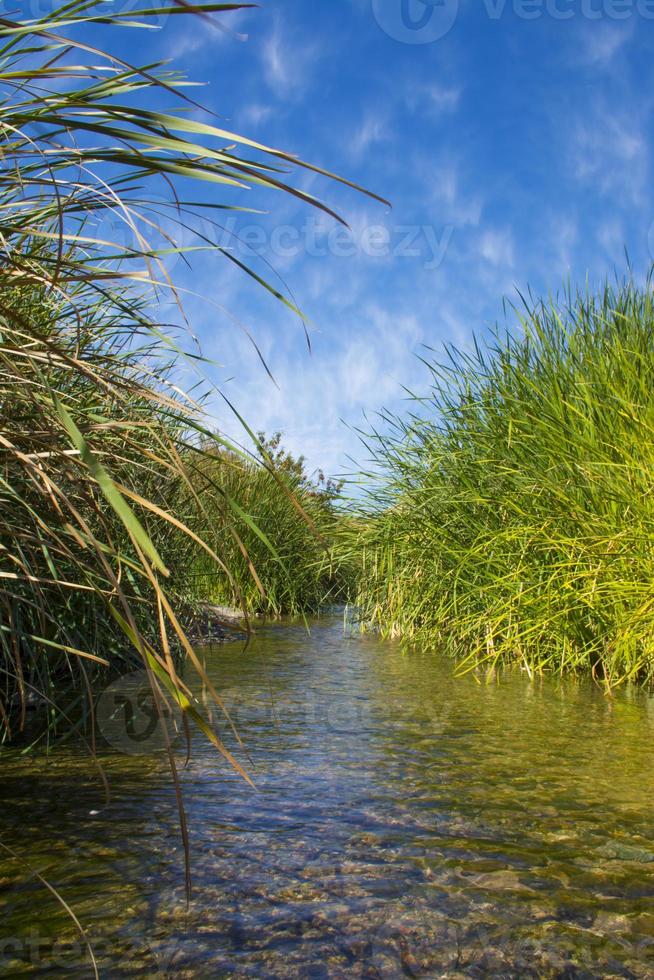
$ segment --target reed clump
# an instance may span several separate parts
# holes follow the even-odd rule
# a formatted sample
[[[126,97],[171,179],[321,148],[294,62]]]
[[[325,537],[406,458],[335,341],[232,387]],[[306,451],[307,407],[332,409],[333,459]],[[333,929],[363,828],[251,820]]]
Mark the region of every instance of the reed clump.
[[[258,579],[255,563],[241,537],[233,573],[235,524],[246,523],[251,541],[265,544],[267,531],[249,513],[256,502],[247,484],[261,479],[253,467],[233,492],[221,485],[227,469],[213,470],[210,484],[221,504],[223,534],[216,537],[205,482],[196,482],[216,443],[204,404],[216,394],[208,382],[195,380],[189,392],[179,384],[204,362],[195,347],[188,352],[183,329],[160,321],[163,298],[176,308],[173,319],[186,324],[179,290],[169,274],[168,260],[202,249],[237,265],[253,288],[263,288],[299,316],[292,299],[221,245],[219,215],[225,209],[249,210],[263,194],[287,195],[342,219],[295,183],[299,170],[339,180],[293,155],[225,130],[188,94],[190,82],[164,62],[133,65],[118,53],[125,31],[145,31],[158,16],[202,18],[203,23],[251,5],[175,0],[132,6],[92,0],[71,0],[42,14],[7,10],[0,19],[0,742],[25,732],[27,710],[35,701],[44,709],[42,735],[92,731],[96,697],[115,675],[139,667],[147,671],[157,706],[171,699],[235,766],[180,674],[188,663],[212,696],[217,697],[183,629],[187,613],[200,599],[191,574],[198,554],[247,594],[244,578]]]
[[[258,433],[253,454],[239,453],[233,449],[207,444],[195,467],[194,483],[203,499],[202,531],[205,539],[225,562],[225,569],[217,567],[206,552],[198,551],[190,572],[195,593],[212,602],[245,608],[247,612],[275,617],[315,612],[325,605],[339,602],[348,592],[347,574],[336,552],[335,543],[342,516],[337,508],[342,486],[319,473],[314,480],[307,474],[304,457],[294,457],[282,447],[280,432],[268,438],[262,433]]]
[[[450,350],[445,365],[427,357],[432,383],[429,397],[417,400],[409,417],[389,419],[391,435],[370,441],[384,477],[373,482],[363,513],[348,533],[344,547],[359,560],[358,600],[364,621],[388,636],[401,636],[448,652],[460,661],[462,669],[516,665],[527,671],[588,672],[610,687],[629,681],[654,681],[654,601],[651,588],[654,565],[654,315],[651,279],[641,288],[630,279],[607,286],[597,295],[567,293],[563,300],[527,304],[518,312],[519,328],[512,333],[496,331],[492,341],[469,352]]]
[[[114,304],[97,302],[93,287],[73,284],[65,297],[44,288],[24,284],[3,290],[0,302],[0,401],[0,457],[2,464],[0,500],[0,714],[5,739],[25,729],[27,705],[39,703],[44,707],[42,733],[51,736],[89,727],[95,693],[113,675],[148,664],[163,671],[162,643],[180,653],[179,618],[193,598],[183,575],[183,555],[196,546],[178,516],[185,478],[179,452],[186,446],[193,405],[172,383],[170,354],[130,320],[128,333],[119,300],[128,303],[131,316],[138,315],[139,304],[130,291],[114,290]]]

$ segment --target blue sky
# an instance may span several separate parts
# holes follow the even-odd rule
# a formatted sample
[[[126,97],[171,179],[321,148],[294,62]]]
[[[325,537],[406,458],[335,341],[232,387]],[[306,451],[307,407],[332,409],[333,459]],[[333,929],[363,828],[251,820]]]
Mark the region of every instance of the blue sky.
[[[382,407],[402,411],[405,387],[424,392],[428,376],[415,355],[426,345],[439,349],[445,341],[464,346],[503,317],[502,299],[530,286],[537,293],[557,290],[566,280],[595,282],[625,267],[625,247],[638,276],[644,276],[654,249],[652,158],[654,82],[654,4],[648,0],[459,0],[264,0],[260,9],[221,18],[225,32],[201,22],[169,19],[158,33],[141,39],[140,59],[165,54],[207,86],[198,95],[233,130],[289,150],[363,184],[392,201],[393,210],[305,173],[298,183],[327,201],[349,220],[352,236],[337,233],[335,222],[283,196],[252,199],[269,214],[241,217],[232,225],[282,276],[311,322],[312,352],[307,351],[301,322],[222,259],[208,256],[195,259],[192,275],[178,263],[174,273],[182,285],[208,296],[208,303],[190,295],[185,303],[204,352],[219,364],[210,371],[254,428],[284,431],[286,444],[332,474],[352,468],[346,457],[366,458],[352,430]],[[245,331],[254,336],[279,386],[269,380]],[[217,423],[234,431],[217,401]]]

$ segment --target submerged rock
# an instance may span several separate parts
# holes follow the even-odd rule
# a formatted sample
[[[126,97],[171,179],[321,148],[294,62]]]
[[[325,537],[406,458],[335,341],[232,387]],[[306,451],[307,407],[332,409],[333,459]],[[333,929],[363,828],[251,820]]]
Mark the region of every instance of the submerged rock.
[[[247,639],[247,632],[245,628],[245,620],[242,611],[231,607],[208,604],[204,604],[199,614],[190,626],[189,637],[194,643],[203,644],[223,643],[230,640]]]
[[[597,853],[606,858],[612,860],[631,861],[641,863],[650,863],[654,862],[654,853],[652,850],[632,844],[624,843],[617,841],[610,841],[598,848]]]
[[[205,604],[203,608],[207,615],[215,620],[223,623],[237,626],[241,626],[244,622],[244,615],[242,610],[231,607],[221,605]]]

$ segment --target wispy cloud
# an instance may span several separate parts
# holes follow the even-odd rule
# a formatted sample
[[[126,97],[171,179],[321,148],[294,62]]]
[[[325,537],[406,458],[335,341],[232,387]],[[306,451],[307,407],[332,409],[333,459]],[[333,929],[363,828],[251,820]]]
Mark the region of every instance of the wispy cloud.
[[[350,154],[355,158],[362,158],[371,146],[384,142],[391,136],[386,116],[375,110],[366,114],[362,122],[355,127],[353,135],[349,143]]]
[[[559,277],[568,275],[574,262],[575,253],[580,237],[579,225],[573,216],[569,215],[558,214],[551,218],[546,229],[545,240],[547,244],[546,254],[548,266],[552,276]]]
[[[598,241],[611,260],[620,262],[625,245],[626,237],[623,222],[618,218],[614,216],[603,220],[600,223],[597,234]]]
[[[422,161],[423,179],[428,186],[428,199],[430,206],[441,219],[451,223],[458,228],[470,225],[475,226],[479,224],[483,208],[483,199],[477,190],[463,190],[462,185],[463,166],[452,161],[435,160],[429,163]]]
[[[580,180],[593,183],[595,188],[604,192],[619,192],[623,199],[628,199],[637,204],[644,204],[649,186],[649,172],[650,150],[645,124],[635,111],[625,114],[616,110],[615,106],[598,100],[592,107],[587,107],[583,118],[576,120],[574,125],[571,151],[575,176]]]
[[[274,387],[261,368],[248,372],[246,362],[255,362],[243,340],[235,336],[231,351],[241,362],[240,374],[247,373],[248,379],[245,384],[240,380],[231,396],[252,426],[268,432],[283,430],[285,443],[292,451],[306,455],[311,468],[321,468],[333,476],[344,471],[346,456],[362,457],[360,441],[354,430],[365,425],[364,412],[373,414],[385,404],[395,403],[404,385],[410,385],[420,367],[414,355],[425,336],[417,315],[397,313],[374,302],[363,302],[358,312],[347,314],[350,329],[344,330],[344,323],[323,317],[321,334],[314,339],[314,352],[310,354],[291,338],[292,353],[286,350],[285,329],[295,333],[297,324],[280,322],[260,332],[261,347],[270,357],[278,387]],[[246,436],[236,419],[231,420],[218,400],[215,405],[216,424],[233,438],[243,441]]]
[[[581,62],[596,69],[606,70],[623,50],[633,37],[634,27],[632,18],[630,23],[618,23],[611,21],[599,23],[585,24],[578,37],[578,56]]]
[[[214,47],[223,43],[237,41],[242,43],[248,40],[247,26],[248,12],[235,10],[220,16],[216,14],[200,18],[194,18],[179,26],[166,45],[168,57],[181,58],[203,50],[210,46]],[[173,19],[179,22],[179,17]]]
[[[482,257],[493,266],[498,267],[506,266],[512,268],[515,264],[515,248],[512,232],[508,229],[488,229],[481,234],[479,241],[479,251]]]
[[[292,84],[293,78],[293,71],[291,54],[289,49],[284,43],[280,30],[277,27],[264,43],[262,51],[262,55],[266,79],[270,87],[280,94],[284,95]]]
[[[312,73],[316,71],[327,50],[308,35],[290,31],[282,25],[279,19],[275,18],[274,24],[261,46],[261,55],[265,79],[269,87],[278,98],[287,100],[306,94]]]
[[[460,87],[434,84],[426,86],[417,86],[413,80],[405,96],[405,102],[411,112],[422,112],[432,117],[438,117],[458,109],[463,91]]]
[[[239,121],[246,125],[257,126],[271,118],[274,114],[274,109],[272,105],[259,102],[254,102],[245,106],[239,113]]]

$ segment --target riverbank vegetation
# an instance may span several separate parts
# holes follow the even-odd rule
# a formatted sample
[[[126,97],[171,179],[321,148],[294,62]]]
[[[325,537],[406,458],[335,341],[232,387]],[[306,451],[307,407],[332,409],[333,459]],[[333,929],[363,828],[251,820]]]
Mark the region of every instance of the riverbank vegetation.
[[[217,567],[208,552],[197,550],[191,573],[196,595],[215,603],[244,608],[250,613],[272,616],[306,614],[347,597],[348,582],[335,548],[336,532],[341,520],[336,506],[342,486],[319,473],[314,481],[307,473],[304,458],[293,456],[283,448],[279,432],[268,438],[260,432],[256,440],[256,455],[249,456],[206,444],[204,456],[197,462],[193,485],[201,489],[203,504],[203,533],[211,548],[220,555],[229,570],[229,576]]]
[[[650,590],[654,569],[654,310],[651,279],[642,288],[630,280],[596,294],[567,295],[563,302],[538,302],[523,309],[514,334],[497,332],[492,343],[465,351],[449,350],[447,364],[427,359],[432,384],[430,396],[414,401],[414,411],[404,418],[386,418],[389,433],[370,442],[383,476],[372,484],[366,507],[343,544],[360,560],[357,601],[363,621],[388,636],[403,637],[456,656],[463,669],[515,665],[527,671],[587,672],[610,687],[627,681],[650,682],[654,679],[654,601]]]
[[[93,703],[112,676],[142,666],[148,671],[156,701],[171,696],[224,754],[224,748],[197,708],[181,675],[180,663],[188,662],[213,692],[182,623],[202,595],[197,590],[198,553],[233,586],[233,597],[250,601],[249,576],[260,591],[261,579],[246,549],[254,544],[282,569],[282,558],[306,544],[305,524],[291,546],[280,529],[258,528],[252,510],[268,519],[253,486],[277,487],[288,529],[292,504],[301,523],[305,509],[322,518],[325,497],[309,493],[306,481],[277,476],[275,461],[267,457],[240,470],[224,462],[240,451],[213,434],[204,406],[212,390],[202,379],[183,392],[179,380],[203,364],[196,348],[187,355],[181,294],[169,274],[168,258],[203,249],[231,262],[233,255],[217,242],[220,210],[249,210],[267,193],[284,194],[333,214],[328,207],[291,182],[300,170],[333,177],[287,154],[217,127],[190,95],[185,79],[162,63],[139,67],[88,42],[89,29],[118,46],[125,33],[147,28],[150,17],[191,15],[203,19],[240,9],[240,4],[172,2],[134,12],[91,0],[73,0],[43,17],[0,20],[0,365],[0,737],[10,739],[25,728],[27,708],[40,704],[46,733],[93,731]],[[311,591],[310,605],[318,601],[318,580],[273,595],[270,609],[294,608]],[[294,302],[239,261],[244,284],[268,290],[295,315]],[[162,301],[174,306],[177,326],[161,322]],[[225,192],[224,204],[213,193],[198,202],[202,187]],[[209,467],[214,494],[209,504],[205,492]],[[292,503],[295,489],[301,490],[305,503]],[[240,197],[251,189],[246,209]]]

